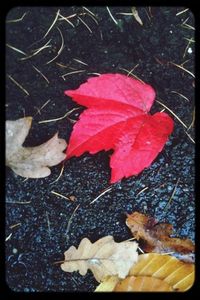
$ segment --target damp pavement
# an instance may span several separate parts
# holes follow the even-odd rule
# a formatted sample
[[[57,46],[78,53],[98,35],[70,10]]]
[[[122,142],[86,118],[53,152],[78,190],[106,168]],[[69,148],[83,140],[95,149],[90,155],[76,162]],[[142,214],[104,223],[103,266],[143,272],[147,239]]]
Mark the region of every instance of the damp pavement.
[[[33,116],[32,128],[25,142],[24,146],[33,146],[43,143],[58,131],[60,137],[68,141],[75,121],[84,108],[77,105],[68,97],[64,95],[64,90],[76,88],[96,73],[120,73],[132,76],[131,72],[154,87],[156,91],[156,99],[173,111],[164,110],[174,119],[175,128],[163,150],[148,169],[146,169],[137,177],[133,176],[109,186],[110,173],[109,158],[112,152],[100,152],[94,155],[86,153],[80,157],[71,159],[64,164],[64,170],[61,177],[56,181],[61,171],[62,164],[51,168],[51,176],[41,179],[25,179],[13,173],[11,169],[6,168],[6,228],[5,233],[6,267],[5,280],[10,290],[25,292],[57,291],[61,292],[76,291],[93,292],[98,284],[90,271],[84,277],[76,273],[64,273],[56,262],[64,259],[64,253],[71,245],[78,246],[82,238],[87,237],[93,242],[106,235],[112,235],[117,242],[132,238],[131,233],[125,224],[126,214],[135,211],[148,214],[161,222],[171,223],[174,228],[174,236],[191,238],[194,242],[195,233],[194,228],[195,205],[194,198],[194,129],[192,124],[194,112],[194,29],[194,17],[191,11],[183,7],[139,7],[138,12],[144,26],[139,24],[131,14],[131,6],[122,7],[114,6],[109,7],[112,18],[106,7],[69,7],[16,7],[9,11],[6,18],[6,120],[15,120],[24,116]],[[49,120],[61,117],[68,111],[76,107],[80,108],[61,120],[47,123],[38,123],[44,120]],[[163,110],[163,106],[155,101],[150,113]],[[59,16],[50,29],[58,11],[64,17],[70,17],[66,20]],[[106,188],[112,188],[97,198]],[[60,197],[57,193],[73,200]],[[173,64],[182,65],[183,69]],[[10,77],[17,81],[18,86]]]

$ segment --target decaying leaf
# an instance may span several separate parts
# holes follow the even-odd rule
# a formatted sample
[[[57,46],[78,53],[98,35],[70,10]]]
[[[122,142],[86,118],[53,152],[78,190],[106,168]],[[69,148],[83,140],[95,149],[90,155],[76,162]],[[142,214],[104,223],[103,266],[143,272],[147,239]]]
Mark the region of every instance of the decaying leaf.
[[[126,220],[126,224],[129,228],[134,236],[137,240],[141,239],[142,243],[142,249],[147,252],[156,252],[160,253],[171,252],[175,252],[185,254],[189,253],[194,252],[194,245],[191,240],[187,239],[183,239],[171,237],[170,236],[173,232],[173,228],[171,224],[163,223],[157,223],[155,219],[153,218],[137,212],[135,212],[128,216]]]
[[[136,8],[137,7],[132,7],[131,10],[134,17],[137,22],[141,25],[143,25],[143,23],[140,17]]]
[[[73,245],[64,253],[65,257],[64,261],[61,265],[62,270],[67,272],[71,272],[78,271],[81,275],[85,275],[88,269],[90,269],[94,275],[95,279],[99,282],[103,280],[106,276],[110,275],[118,275],[119,278],[125,278],[127,275],[132,265],[136,262],[138,257],[137,248],[137,243],[130,241],[124,241],[119,243],[115,242],[112,236],[107,236],[98,240],[92,244],[89,239],[83,238],[77,250]]]
[[[187,263],[183,262],[172,256],[153,253],[143,254],[138,256],[138,262],[131,268],[127,277],[123,280],[121,280],[115,276],[109,276],[97,287],[95,291],[186,291],[193,285],[194,281],[194,264]]]
[[[22,147],[26,137],[28,134],[31,127],[32,117],[26,117],[13,121],[6,121],[6,165],[10,167],[15,173],[23,177],[32,178],[39,178],[48,176],[51,172],[48,166],[54,166],[58,164],[65,159],[66,155],[62,152],[67,146],[65,140],[58,138],[58,132],[49,140],[41,145],[34,147]]]

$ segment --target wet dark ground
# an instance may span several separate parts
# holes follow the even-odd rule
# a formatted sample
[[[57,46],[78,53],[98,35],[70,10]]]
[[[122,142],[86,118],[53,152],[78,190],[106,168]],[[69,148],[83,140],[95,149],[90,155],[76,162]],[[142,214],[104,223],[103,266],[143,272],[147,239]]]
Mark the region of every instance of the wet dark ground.
[[[118,24],[113,21],[105,7],[86,7],[96,15],[98,25],[91,16],[80,14],[88,12],[80,7],[21,7],[12,9],[7,15],[6,32],[6,43],[30,55],[49,41],[50,46],[42,50],[36,55],[26,60],[20,60],[25,56],[7,45],[6,52],[6,73],[16,80],[30,94],[28,95],[7,76],[6,87],[6,119],[14,120],[25,116],[33,116],[33,126],[24,145],[31,146],[41,144],[58,131],[60,137],[69,140],[73,125],[72,120],[77,120],[81,110],[74,112],[67,118],[54,122],[39,124],[39,121],[61,117],[68,111],[77,106],[69,97],[64,96],[64,90],[76,88],[94,73],[126,73],[137,65],[133,73],[155,88],[158,100],[168,107],[189,127],[192,122],[194,107],[194,79],[192,75],[170,63],[182,64],[190,72],[194,73],[194,42],[188,46],[188,39],[194,38],[194,31],[182,23],[188,18],[186,23],[194,27],[194,18],[190,10],[177,14],[185,9],[181,7],[139,7],[138,11],[144,25],[138,24],[132,16],[117,14],[121,12],[130,12],[131,7],[109,7]],[[6,237],[12,234],[6,242],[6,281],[11,290],[24,292],[37,291],[94,291],[97,283],[89,271],[84,278],[77,273],[65,273],[53,262],[64,259],[63,253],[72,245],[78,246],[83,237],[88,237],[92,242],[106,235],[113,235],[116,241],[121,241],[132,237],[125,224],[126,214],[137,211],[153,216],[159,221],[173,224],[175,236],[186,237],[194,240],[194,144],[186,132],[194,139],[194,131],[192,126],[188,130],[169,112],[174,119],[175,129],[165,147],[150,168],[146,169],[138,177],[134,176],[112,185],[112,189],[103,195],[95,203],[90,204],[105,188],[109,187],[110,170],[109,165],[109,153],[101,152],[95,155],[85,154],[78,158],[73,158],[66,162],[63,174],[58,181],[54,182],[59,175],[62,164],[53,168],[50,176],[43,179],[31,179],[25,180],[8,169],[6,175]],[[69,19],[75,27],[64,20],[58,20],[46,37],[42,39],[55,18],[58,8],[63,16],[77,15]],[[61,45],[61,32],[64,39],[64,49],[56,59],[46,64],[57,55]],[[76,200],[72,202],[51,193],[51,190],[67,197],[75,196]],[[162,106],[156,101],[150,113],[162,110]],[[80,70],[85,70],[81,73],[68,74],[63,80],[61,75]],[[8,22],[20,17],[27,12],[21,22]],[[68,227],[69,220],[78,204],[79,206]],[[44,78],[34,67],[45,75],[49,83]],[[48,100],[50,100],[44,108],[38,111]],[[74,59],[78,59],[88,65],[82,64]],[[184,95],[187,99],[183,98],[178,93]],[[148,188],[139,194],[144,187]]]

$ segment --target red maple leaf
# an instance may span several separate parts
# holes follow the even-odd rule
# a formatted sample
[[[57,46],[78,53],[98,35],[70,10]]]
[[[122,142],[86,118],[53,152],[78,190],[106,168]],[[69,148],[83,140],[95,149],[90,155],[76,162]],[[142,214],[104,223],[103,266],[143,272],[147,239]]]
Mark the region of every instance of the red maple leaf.
[[[74,156],[79,156],[86,152],[93,154],[103,150],[108,150],[113,149],[114,151],[111,156],[110,165],[112,169],[112,173],[110,182],[113,183],[123,178],[138,174],[145,168],[149,167],[158,154],[163,148],[169,136],[173,130],[173,120],[165,113],[156,113],[153,115],[148,114],[155,98],[155,90],[149,85],[120,74],[104,74],[97,77],[92,77],[85,83],[75,90],[68,90],[64,93],[73,98],[73,100],[82,105],[88,107],[80,116],[79,120],[74,126],[69,142],[67,150],[67,158]]]

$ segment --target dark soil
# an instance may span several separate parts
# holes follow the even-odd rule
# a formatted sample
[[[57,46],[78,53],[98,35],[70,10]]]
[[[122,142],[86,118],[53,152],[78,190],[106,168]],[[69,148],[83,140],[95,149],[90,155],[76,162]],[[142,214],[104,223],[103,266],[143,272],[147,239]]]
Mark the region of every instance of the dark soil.
[[[15,120],[24,116],[33,116],[33,126],[24,145],[33,146],[43,143],[58,131],[60,137],[68,141],[73,127],[73,120],[77,120],[81,110],[73,112],[70,117],[54,122],[39,124],[39,121],[61,117],[68,111],[77,106],[69,97],[64,96],[64,90],[76,88],[96,73],[119,73],[126,74],[137,65],[133,73],[155,88],[158,100],[168,107],[189,127],[192,122],[194,107],[194,79],[192,75],[170,63],[182,64],[190,72],[194,73],[194,42],[188,46],[188,39],[194,39],[194,31],[183,22],[193,26],[194,18],[192,12],[188,10],[177,16],[185,7],[141,7],[137,9],[144,24],[142,27],[131,15],[120,15],[119,12],[131,12],[131,7],[109,7],[118,24],[113,21],[105,7],[86,7],[96,15],[98,25],[90,15],[80,15],[87,11],[80,7],[17,7],[9,11],[6,20],[6,43],[30,55],[49,41],[51,46],[44,49],[36,55],[25,60],[20,60],[25,56],[10,47],[6,47],[6,73],[16,80],[30,94],[28,95],[6,76],[6,119]],[[59,266],[52,263],[64,259],[64,253],[71,245],[78,246],[83,237],[87,237],[93,242],[106,235],[112,235],[117,242],[133,237],[125,224],[126,214],[135,211],[147,214],[162,222],[172,223],[174,230],[174,235],[194,239],[194,144],[187,134],[194,139],[194,129],[192,125],[188,131],[170,112],[166,110],[175,120],[175,129],[164,149],[149,168],[144,170],[138,177],[134,176],[112,185],[112,189],[100,197],[94,204],[89,204],[110,184],[109,152],[101,152],[95,155],[85,154],[78,158],[73,158],[66,162],[63,174],[58,181],[54,182],[59,175],[62,164],[53,168],[50,176],[43,179],[27,179],[15,175],[11,169],[7,169],[6,180],[6,237],[12,234],[6,242],[6,281],[11,290],[24,292],[37,291],[94,291],[98,284],[90,271],[83,277],[76,272],[64,273]],[[74,27],[64,20],[58,20],[46,37],[42,39],[55,18],[58,8],[63,16],[77,15],[69,19]],[[64,49],[56,59],[46,64],[57,55],[61,45],[61,37],[58,27],[64,37]],[[74,196],[77,199],[73,202],[52,194],[52,190],[67,197]],[[164,108],[156,101],[150,113],[160,111]],[[78,70],[86,70],[81,73],[68,74],[64,80],[61,75]],[[72,219],[70,227],[67,233],[68,222],[78,204],[79,206]],[[27,13],[20,22],[8,22],[20,18],[25,12]],[[48,78],[49,84],[35,68]],[[49,98],[50,100],[44,108],[38,111]],[[88,65],[84,65],[73,59],[78,59]],[[144,187],[149,187],[143,192],[138,194]],[[186,99],[177,93],[184,95]]]

